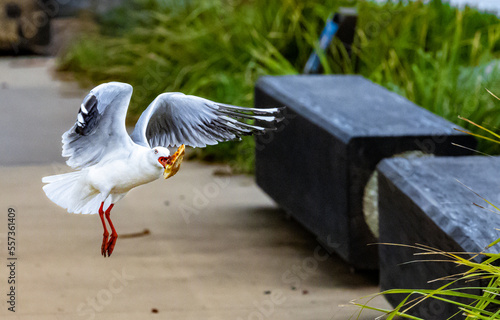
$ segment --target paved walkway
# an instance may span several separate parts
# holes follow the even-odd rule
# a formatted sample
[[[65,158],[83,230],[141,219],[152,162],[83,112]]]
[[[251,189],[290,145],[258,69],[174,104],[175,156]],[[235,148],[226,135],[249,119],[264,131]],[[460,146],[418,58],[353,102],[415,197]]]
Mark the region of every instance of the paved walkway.
[[[98,215],[71,215],[49,201],[42,192],[40,179],[45,175],[68,171],[60,156],[60,136],[74,121],[78,107],[85,94],[73,85],[54,81],[48,74],[53,62],[49,59],[22,60],[4,59],[0,61],[0,178],[0,276],[0,319],[183,319],[292,319],[348,319],[357,309],[350,307],[338,307],[349,301],[379,291],[375,280],[366,275],[352,273],[349,267],[336,256],[327,257],[311,235],[284,214],[255,184],[251,176],[214,176],[213,171],[221,166],[187,162],[175,177],[167,181],[158,181],[131,191],[113,210],[113,220],[120,235],[113,256],[105,259],[100,256],[102,229]],[[7,301],[9,273],[7,247],[7,220],[9,207],[16,209],[16,313],[9,312]],[[372,305],[388,308],[386,301],[379,298]],[[358,319],[373,319],[377,313],[366,312]]]
[[[53,59],[41,58],[8,59],[4,58],[0,60],[0,165],[18,165],[48,163],[56,161],[62,162],[61,151],[61,135],[73,124],[84,93],[73,83],[66,83],[55,81],[50,71],[54,64]]]

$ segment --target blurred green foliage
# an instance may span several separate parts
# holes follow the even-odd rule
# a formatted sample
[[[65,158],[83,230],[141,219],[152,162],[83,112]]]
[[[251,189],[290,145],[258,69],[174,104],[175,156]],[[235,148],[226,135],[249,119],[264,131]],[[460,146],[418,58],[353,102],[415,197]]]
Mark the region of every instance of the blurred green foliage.
[[[359,14],[356,37],[351,56],[337,39],[329,48],[321,57],[324,73],[355,73],[360,74],[406,97],[420,105],[454,122],[461,115],[475,122],[494,128],[500,127],[500,114],[495,106],[495,101],[483,88],[500,93],[500,76],[497,70],[500,45],[500,23],[496,16],[471,9],[458,10],[439,0],[433,0],[428,3],[403,1],[379,4],[368,1],[308,0],[265,1],[261,0],[135,0],[99,18],[100,32],[87,35],[75,43],[60,57],[59,69],[72,72],[83,82],[89,85],[113,80],[127,82],[135,87],[128,118],[135,119],[161,91],[179,91],[230,104],[252,106],[254,82],[263,75],[299,74],[317,43],[318,37],[328,16],[342,6],[356,6]],[[249,138],[237,143],[224,143],[208,148],[197,154],[202,158],[220,161],[234,161],[238,169],[248,172],[253,170],[253,139]],[[499,153],[499,149],[481,145],[482,151]],[[471,125],[459,123],[469,129],[475,130]]]

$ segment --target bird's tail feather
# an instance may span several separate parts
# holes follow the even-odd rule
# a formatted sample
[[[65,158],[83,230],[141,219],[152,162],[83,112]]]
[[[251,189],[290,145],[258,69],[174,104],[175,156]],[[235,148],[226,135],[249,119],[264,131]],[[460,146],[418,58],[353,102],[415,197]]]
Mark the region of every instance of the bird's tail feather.
[[[89,214],[96,213],[102,200],[97,190],[93,190],[85,184],[78,183],[84,176],[85,172],[79,171],[57,175],[49,176],[42,178],[42,183],[48,183],[43,188],[44,191],[49,199],[58,205],[72,213],[76,213]]]

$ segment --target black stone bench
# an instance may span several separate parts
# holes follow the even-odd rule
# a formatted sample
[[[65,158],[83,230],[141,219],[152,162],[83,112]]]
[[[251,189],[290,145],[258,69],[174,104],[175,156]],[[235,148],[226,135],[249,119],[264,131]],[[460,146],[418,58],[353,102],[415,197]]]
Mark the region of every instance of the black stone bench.
[[[296,75],[298,76],[262,77],[257,83],[255,93],[255,105],[259,107],[288,106],[286,118],[281,124],[278,131],[256,138],[256,178],[258,185],[292,216],[317,236],[318,240],[329,250],[334,250],[357,269],[378,269],[378,247],[366,245],[378,241],[369,229],[364,219],[362,202],[365,186],[379,161],[405,151],[416,150],[439,155],[457,155],[470,154],[467,150],[453,146],[452,142],[473,148],[477,142],[471,137],[452,129],[457,126],[433,114],[402,97],[359,76]]]
[[[500,232],[494,229],[500,227],[500,215],[478,207],[474,203],[488,207],[484,201],[466,187],[470,188],[494,204],[500,204],[500,157],[444,157],[409,159],[386,159],[379,164],[379,219],[380,243],[412,245],[421,244],[449,252],[481,252],[488,245],[500,237]],[[399,288],[410,289],[437,288],[447,283],[442,281],[427,283],[429,281],[456,274],[462,271],[453,263],[429,262],[407,263],[416,260],[444,259],[437,255],[417,257],[413,255],[420,250],[390,245],[380,245],[380,282],[382,290]],[[458,311],[457,307],[438,301],[430,299],[413,310],[412,314],[428,319],[446,319]],[[388,299],[395,307],[406,295],[387,295]],[[475,286],[474,282],[462,283],[460,285]],[[498,252],[497,247],[491,249]],[[481,261],[479,256],[476,261]]]

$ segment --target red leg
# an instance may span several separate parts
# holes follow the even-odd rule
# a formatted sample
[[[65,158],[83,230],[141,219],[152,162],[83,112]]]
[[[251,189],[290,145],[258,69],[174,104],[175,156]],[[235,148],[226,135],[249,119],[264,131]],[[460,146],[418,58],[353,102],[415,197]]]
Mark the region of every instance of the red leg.
[[[104,215],[105,213],[103,209],[104,203],[103,201],[99,209],[99,214],[102,224],[104,232],[103,235],[103,239],[101,249],[101,253],[105,258],[106,256],[106,245],[108,241],[108,237],[109,235],[104,219]]]
[[[114,249],[117,239],[118,236],[116,231],[111,220],[110,215],[111,210],[115,204],[111,204],[105,212],[105,215],[108,222],[111,228],[112,233],[111,234],[106,246],[105,251],[107,251],[108,258],[111,255]]]

